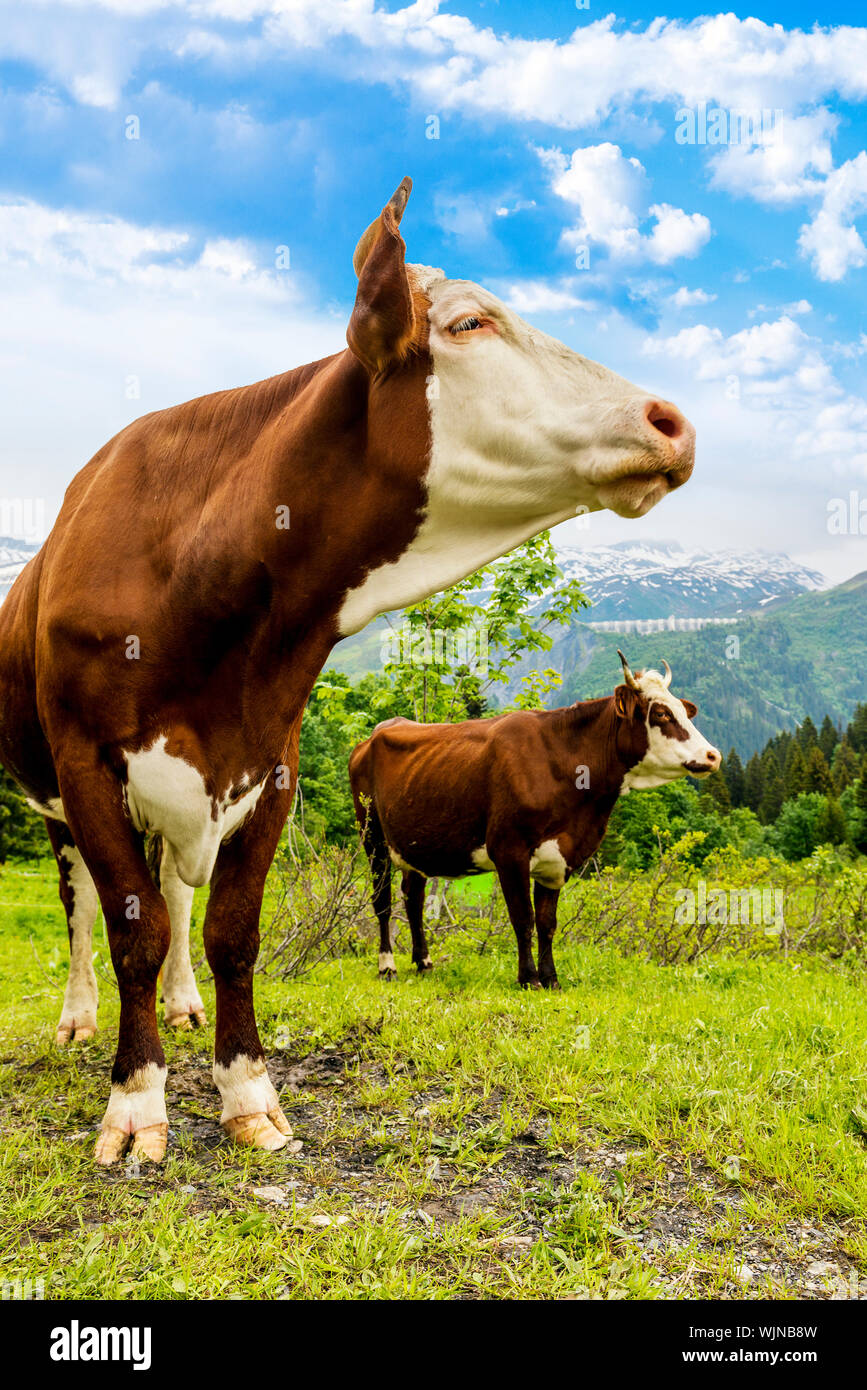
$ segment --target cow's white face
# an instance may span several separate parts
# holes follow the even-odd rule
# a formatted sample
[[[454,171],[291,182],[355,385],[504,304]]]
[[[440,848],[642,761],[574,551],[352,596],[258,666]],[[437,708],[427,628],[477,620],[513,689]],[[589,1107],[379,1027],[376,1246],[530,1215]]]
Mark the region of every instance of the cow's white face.
[[[350,349],[377,380],[405,360],[408,343],[419,342],[416,317],[420,304],[427,304],[430,373],[426,389],[431,452],[424,477],[426,502],[422,523],[400,559],[380,566],[346,596],[337,621],[342,636],[357,631],[378,613],[399,609],[450,586],[540,532],[579,514],[608,508],[625,517],[639,517],[691,476],[694,458],[694,429],[680,411],[527,324],[490,292],[470,281],[446,279],[441,270],[404,263],[397,228],[411,185],[405,180],[383,212],[359,240],[354,259],[360,287],[347,335]]]
[[[647,750],[640,762],[627,773],[623,782],[622,791],[649,789],[685,776],[704,777],[720,769],[721,753],[707,741],[691,721],[697,710],[690,702],[680,700],[669,691],[665,678],[658,672],[650,669],[634,674],[643,711],[647,741]]]
[[[455,503],[498,508],[505,514],[566,518],[578,511],[608,508],[625,517],[643,516],[666,494],[689,479],[694,463],[695,430],[676,407],[651,395],[526,323],[491,293],[471,281],[447,280],[438,271],[408,266],[411,277],[429,297],[430,348],[434,377],[430,396],[433,448],[429,487],[445,490]]]

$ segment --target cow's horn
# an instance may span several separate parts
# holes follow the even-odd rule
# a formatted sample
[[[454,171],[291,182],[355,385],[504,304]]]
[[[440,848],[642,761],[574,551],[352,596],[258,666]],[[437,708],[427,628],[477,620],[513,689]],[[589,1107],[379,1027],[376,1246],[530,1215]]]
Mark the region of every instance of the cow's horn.
[[[663,681],[665,687],[667,690],[670,686],[672,678],[672,672],[669,664],[664,658],[662,663],[665,670],[665,675]]]
[[[620,658],[623,667],[624,677],[627,685],[631,688],[637,690],[638,686],[634,676],[630,669],[622,652],[618,649],[617,653]]]

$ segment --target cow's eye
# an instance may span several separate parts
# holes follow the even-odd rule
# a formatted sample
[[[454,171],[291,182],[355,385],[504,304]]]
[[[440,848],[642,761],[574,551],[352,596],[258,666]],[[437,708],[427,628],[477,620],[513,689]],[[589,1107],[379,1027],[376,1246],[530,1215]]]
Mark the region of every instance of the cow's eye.
[[[449,330],[453,335],[474,330],[481,327],[481,322],[479,318],[473,315],[468,315],[450,326]]]

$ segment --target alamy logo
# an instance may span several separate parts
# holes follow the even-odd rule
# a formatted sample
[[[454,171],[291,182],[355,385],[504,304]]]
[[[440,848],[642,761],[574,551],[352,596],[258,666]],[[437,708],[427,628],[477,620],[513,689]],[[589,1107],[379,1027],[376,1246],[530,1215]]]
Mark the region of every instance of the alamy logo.
[[[783,113],[782,109],[725,109],[702,102],[695,107],[682,107],[676,111],[675,141],[682,145],[769,145],[782,143]]]
[[[763,927],[767,935],[778,935],[784,927],[783,894],[781,889],[768,888],[764,889],[754,888],[737,889],[709,888],[704,880],[700,880],[696,889],[684,888],[676,890],[677,905],[674,914],[674,922],[681,925],[750,925]]]
[[[134,1370],[148,1370],[151,1365],[151,1327],[81,1327],[77,1319],[73,1319],[68,1327],[56,1326],[51,1333],[50,1358],[58,1362],[131,1362]]]

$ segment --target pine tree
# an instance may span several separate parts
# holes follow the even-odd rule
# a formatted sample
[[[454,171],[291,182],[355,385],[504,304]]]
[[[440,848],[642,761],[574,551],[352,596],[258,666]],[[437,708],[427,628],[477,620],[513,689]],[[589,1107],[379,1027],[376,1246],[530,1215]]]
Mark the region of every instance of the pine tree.
[[[744,804],[750,809],[757,813],[761,804],[764,788],[764,776],[762,756],[756,753],[748,761],[745,772]]]
[[[826,795],[833,793],[833,785],[829,768],[820,749],[817,744],[811,748],[806,761],[806,772],[807,784],[805,790]]]
[[[736,750],[732,748],[723,763],[722,772],[728,788],[730,803],[732,807],[739,807],[744,804],[745,788],[745,775],[743,765]]]
[[[865,752],[860,765],[859,780],[856,786],[855,803],[860,815],[860,825],[855,836],[856,847],[863,853],[867,853],[867,752]]]
[[[839,740],[839,735],[836,727],[827,713],[823,719],[819,734],[819,746],[829,766],[831,765],[834,751]]]
[[[861,755],[867,752],[867,704],[859,704],[855,710],[847,731],[849,740],[856,754]]]
[[[798,741],[806,757],[810,756],[808,751],[818,744],[818,734],[814,723],[808,714],[799,727],[798,732]]]
[[[791,799],[807,789],[807,768],[801,748],[797,741],[792,740],[787,757],[784,774],[784,787],[786,799]]]
[[[765,824],[772,824],[777,818],[782,807],[785,795],[783,779],[775,760],[771,754],[770,766],[765,768],[765,782],[759,812],[759,818]]]
[[[845,842],[847,838],[847,828],[845,816],[838,800],[832,795],[827,795],[816,824],[816,836],[818,844],[826,844],[837,845]]]
[[[838,795],[858,777],[858,760],[847,735],[844,735],[834,750],[834,755],[831,770],[835,793]]]

